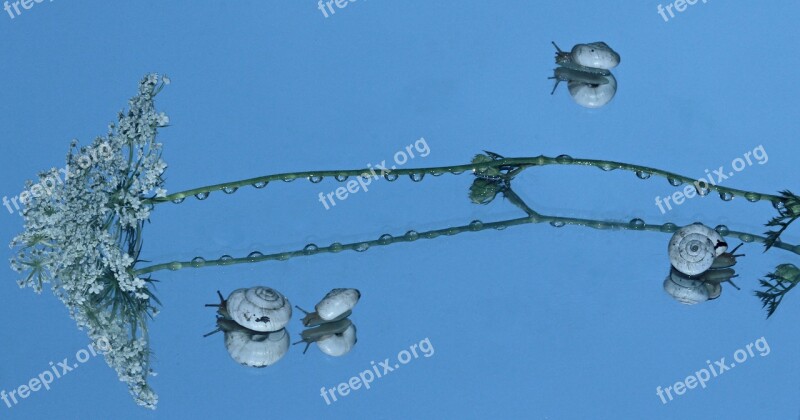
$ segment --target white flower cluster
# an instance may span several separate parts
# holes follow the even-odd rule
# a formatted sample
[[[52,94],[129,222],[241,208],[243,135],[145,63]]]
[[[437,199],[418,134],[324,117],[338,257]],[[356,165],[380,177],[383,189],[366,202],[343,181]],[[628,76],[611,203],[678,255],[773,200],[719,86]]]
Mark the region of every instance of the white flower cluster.
[[[107,363],[116,370],[121,380],[127,383],[138,404],[154,409],[158,398],[146,383],[147,376],[151,374],[146,330],[148,317],[155,315],[157,301],[148,287],[151,279],[137,277],[133,271],[141,249],[143,224],[149,217],[153,205],[142,203],[144,197],[165,196],[162,174],[167,166],[161,158],[162,145],[156,141],[157,129],[168,124],[167,115],[155,111],[154,97],[170,80],[153,73],[141,81],[138,94],[129,101],[129,111],[119,113],[117,124],[110,124],[107,136],[95,139],[91,146],[78,149],[74,140],[67,158],[68,175],[64,183],[56,186],[51,193],[32,198],[23,213],[25,230],[10,243],[19,250],[11,262],[12,268],[24,276],[18,281],[20,287],[30,287],[40,294],[44,283],[51,283],[53,292],[61,299],[80,328],[86,328],[92,340],[108,337],[111,349],[105,355]],[[102,148],[106,158],[93,161],[91,165],[78,165],[78,156],[93,155]],[[41,179],[54,175],[56,169],[38,174]]]

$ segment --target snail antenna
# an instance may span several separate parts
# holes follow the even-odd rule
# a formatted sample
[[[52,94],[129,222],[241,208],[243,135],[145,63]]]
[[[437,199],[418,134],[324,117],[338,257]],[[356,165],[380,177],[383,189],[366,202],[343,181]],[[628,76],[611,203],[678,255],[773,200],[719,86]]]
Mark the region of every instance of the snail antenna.
[[[205,304],[205,307],[218,307],[222,306],[225,301],[224,297],[223,296],[219,290],[217,290],[217,293],[220,299],[220,303],[218,304]]]
[[[309,347],[311,343],[311,341],[307,341],[309,342],[306,342],[306,345],[304,349],[303,354],[306,354],[306,352]],[[303,342],[305,342],[305,340],[303,340],[293,343],[293,345],[299,344]]]
[[[738,290],[742,290],[734,283],[733,283],[731,279],[727,279],[729,280],[725,280],[729,283],[735,288]],[[738,277],[738,275],[736,275],[730,278],[737,277]]]
[[[562,80],[558,78],[554,76],[555,77],[548,77],[548,79],[555,79],[556,81],[553,88],[551,92],[551,95],[553,95],[558,86],[561,81]]]
[[[204,335],[203,334],[203,338],[206,338],[221,331],[221,328],[220,328],[215,329],[215,330]]]
[[[311,314],[310,313],[297,305],[295,305],[295,309],[296,308],[301,311],[307,315]]]
[[[564,52],[557,46],[557,44],[553,41],[551,41],[552,45],[556,48],[557,52],[562,53]]]

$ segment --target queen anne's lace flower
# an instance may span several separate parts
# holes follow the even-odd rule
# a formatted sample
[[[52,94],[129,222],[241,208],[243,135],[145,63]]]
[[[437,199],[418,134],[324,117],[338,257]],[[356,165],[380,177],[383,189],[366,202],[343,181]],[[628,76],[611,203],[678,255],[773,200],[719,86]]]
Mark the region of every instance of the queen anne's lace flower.
[[[18,250],[11,262],[12,269],[22,274],[19,285],[41,292],[44,283],[50,283],[54,294],[61,299],[80,329],[85,328],[95,343],[108,341],[110,349],[104,353],[107,363],[117,371],[120,379],[128,384],[130,391],[137,403],[149,408],[155,408],[157,396],[147,384],[147,376],[154,375],[149,366],[150,351],[147,339],[147,319],[155,315],[157,300],[150,289],[151,279],[138,277],[133,270],[141,249],[143,224],[149,217],[153,205],[142,203],[144,197],[165,196],[162,176],[166,166],[161,157],[162,145],[156,141],[157,129],[170,121],[166,115],[155,111],[154,98],[169,80],[152,73],[141,81],[138,94],[130,100],[128,112],[119,112],[117,124],[111,124],[106,137],[99,137],[89,146],[78,149],[76,140],[71,144],[63,183],[56,168],[39,174],[40,184],[51,187],[30,198],[23,213],[25,230],[11,241],[11,247]]]

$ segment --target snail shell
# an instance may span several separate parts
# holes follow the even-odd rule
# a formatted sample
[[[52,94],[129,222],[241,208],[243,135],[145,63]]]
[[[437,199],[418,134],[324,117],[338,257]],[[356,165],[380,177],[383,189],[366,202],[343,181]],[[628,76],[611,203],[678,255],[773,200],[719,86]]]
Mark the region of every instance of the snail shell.
[[[322,351],[332,356],[340,356],[350,351],[357,341],[355,327],[347,317],[338,321],[325,323],[313,328],[305,330],[301,333],[301,340],[293,344],[305,342],[306,346],[303,352],[305,354],[311,343],[316,342]]]
[[[347,317],[351,314],[353,309],[359,300],[361,295],[359,290],[351,288],[336,288],[327,293],[323,299],[315,306],[315,312],[310,313],[299,307],[296,307],[306,314],[302,321],[305,327],[309,327],[319,325],[325,323],[338,321]]]
[[[608,82],[600,84],[589,83],[579,80],[568,80],[568,88],[569,92],[575,102],[587,108],[599,108],[605,105],[613,99],[617,90],[617,82],[613,75],[600,76]]]
[[[670,273],[664,281],[663,286],[664,290],[677,301],[684,304],[691,305],[701,303],[709,300],[712,291],[710,287],[706,286],[706,283],[699,279],[692,278],[672,268],[671,267]]]
[[[291,305],[288,299],[279,292],[271,288],[259,286],[245,289],[237,289],[230,294],[227,300],[223,299],[219,293],[222,302],[218,305],[206,305],[210,306],[219,306],[218,312],[223,318],[232,320],[244,327],[253,331],[264,332],[277,331],[283,328],[290,320],[292,313]]]
[[[680,272],[691,276],[698,275],[711,268],[717,256],[723,253],[727,246],[720,234],[708,227],[701,224],[691,224],[676,231],[669,242],[668,249],[671,265]]]
[[[355,324],[350,324],[344,332],[329,335],[320,339],[316,342],[319,349],[324,353],[334,357],[341,356],[348,353],[353,348],[357,341]]]
[[[238,363],[250,367],[262,368],[272,365],[278,361],[287,353],[289,346],[289,335],[285,329],[269,332],[260,332],[247,329],[230,320],[219,318],[218,323],[220,329],[224,331],[225,346],[232,359]]]
[[[337,288],[330,291],[315,307],[316,311],[321,318],[327,321],[332,320],[340,316],[346,312],[352,310],[359,300],[361,295],[359,290],[352,288]]]
[[[602,73],[602,70],[609,70],[617,66],[620,62],[620,55],[604,42],[596,42],[585,44],[578,44],[574,46],[570,52],[562,51],[553,41],[553,44],[557,50],[555,59],[557,64],[567,67],[572,67],[580,70],[597,71]]]

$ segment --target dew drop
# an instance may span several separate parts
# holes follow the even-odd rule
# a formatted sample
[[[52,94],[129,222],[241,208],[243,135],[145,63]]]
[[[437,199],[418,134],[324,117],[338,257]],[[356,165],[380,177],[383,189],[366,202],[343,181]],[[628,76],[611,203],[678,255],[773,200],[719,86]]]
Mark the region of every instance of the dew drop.
[[[571,163],[575,160],[570,156],[565,154],[564,154],[557,156],[555,159],[557,163],[564,164]]]
[[[431,173],[431,175],[437,177],[443,175],[445,172],[441,170],[433,170]]]
[[[707,186],[701,187],[699,183],[695,183],[695,190],[699,196],[707,196],[710,192],[711,190]]]
[[[447,229],[445,233],[447,235],[451,235],[449,236],[455,235],[459,233],[459,230],[456,228],[449,228],[451,229]]]
[[[483,222],[482,222],[479,220],[472,220],[474,221],[470,222],[469,226],[472,231],[478,231],[482,229],[483,227]]]
[[[265,187],[268,185],[268,181],[260,181],[252,184],[252,186],[258,189],[260,189]]]
[[[191,260],[191,263],[193,267],[203,267],[206,261],[204,258],[200,257],[196,257]]]
[[[667,179],[669,184],[673,186],[679,186],[683,184],[683,181],[680,180],[676,178],[668,177]]]
[[[390,243],[393,239],[393,236],[389,234],[384,234],[380,236],[378,240],[378,243],[382,245],[386,245]]]
[[[660,228],[661,232],[669,233],[674,232],[678,230],[678,226],[675,223],[670,222],[663,224]]]
[[[334,177],[337,181],[342,182],[346,181],[349,177],[348,175],[344,174],[338,174]]]
[[[419,238],[419,234],[415,231],[414,230],[410,230],[403,236],[409,241],[414,241],[418,239]]]
[[[297,178],[294,176],[289,176],[287,175],[282,178],[283,181],[288,183],[293,181]]]
[[[315,252],[319,249],[317,245],[312,243],[308,244],[304,247],[305,254],[306,253],[307,254]]]
[[[745,198],[750,202],[756,202],[760,200],[761,198],[761,194],[749,192],[745,194]]]
[[[648,172],[640,171],[642,170],[637,170],[635,173],[638,178],[643,180],[648,179],[650,178],[652,174]]]
[[[464,171],[463,169],[456,169],[454,170],[450,170],[451,173],[455,175],[459,175],[465,172]]]
[[[505,225],[498,225],[493,228],[496,230],[501,231],[506,229],[508,227]]]
[[[410,173],[409,176],[413,182],[420,182],[424,177],[424,173]]]
[[[263,256],[263,254],[262,253],[258,251],[254,251],[247,255],[247,258],[251,259],[255,259]]]
[[[733,194],[732,194],[728,192],[720,192],[719,194],[720,198],[724,201],[730,201],[734,198]]]
[[[219,260],[221,261],[223,265],[230,263],[233,259],[233,257],[229,255],[223,255]]]
[[[180,197],[182,198],[177,198],[171,201],[174,202],[172,203],[178,204],[182,203],[185,199],[185,197]]]
[[[617,168],[614,167],[614,166],[608,163],[603,163],[601,164],[600,164],[599,168],[604,171],[610,171]]]
[[[363,252],[368,250],[370,246],[367,242],[361,242],[363,243],[356,244],[354,248],[355,251],[359,252]]]
[[[784,213],[786,206],[785,202],[781,200],[777,200],[779,201],[772,201],[772,206],[777,210],[782,213]]]
[[[325,178],[322,176],[316,175],[312,175],[308,177],[309,181],[313,183],[319,183]]]
[[[229,187],[224,187],[223,186],[222,191],[227,194],[231,194],[235,193],[238,189],[238,187],[231,187],[227,186]]]
[[[389,172],[384,174],[384,178],[388,181],[393,181],[397,180],[399,176],[398,175],[394,173]]]
[[[715,229],[719,234],[723,236],[727,236],[728,235],[730,231],[728,227],[726,225],[722,224],[719,225],[715,227]]]
[[[639,218],[634,218],[629,222],[629,226],[632,228],[637,229],[643,229],[646,225],[645,221]]]
[[[282,253],[277,256],[277,260],[281,261],[285,261],[291,258],[291,253]]]
[[[173,262],[169,264],[168,268],[173,271],[174,271],[178,270],[182,268],[182,264],[179,262]]]
[[[746,234],[740,234],[740,240],[747,243],[753,242],[755,238],[752,235],[744,233]]]
[[[195,198],[196,198],[199,200],[204,200],[208,197],[210,193],[208,192],[200,192],[202,193],[195,194]]]
[[[549,223],[551,226],[559,228],[565,226],[566,224],[565,222],[561,221],[553,221]]]
[[[342,251],[343,248],[341,243],[335,242],[330,245],[330,251],[336,253]]]

